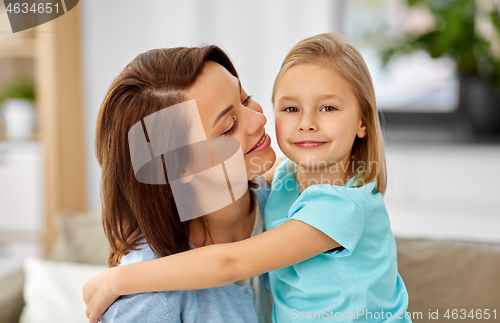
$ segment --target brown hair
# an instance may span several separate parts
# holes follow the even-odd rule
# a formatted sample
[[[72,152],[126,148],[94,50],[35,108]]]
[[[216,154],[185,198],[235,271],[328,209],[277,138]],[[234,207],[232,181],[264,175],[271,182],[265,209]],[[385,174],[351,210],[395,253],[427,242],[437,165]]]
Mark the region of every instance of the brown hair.
[[[354,174],[347,174],[356,176],[356,186],[361,186],[366,183],[376,180],[376,190],[383,194],[386,188],[387,181],[385,157],[381,127],[379,121],[374,90],[368,69],[360,53],[353,47],[346,43],[342,35],[338,33],[325,33],[302,40],[292,48],[286,57],[275,80],[272,95],[273,104],[275,97],[276,89],[282,76],[293,66],[306,63],[318,63],[333,68],[345,78],[351,85],[361,110],[363,122],[366,126],[366,136],[362,138],[356,137],[352,152],[354,165],[365,164],[364,171]]]
[[[96,153],[98,161],[102,168],[101,190],[102,208],[102,219],[105,232],[111,246],[111,250],[108,262],[110,266],[116,266],[120,261],[122,256],[135,249],[145,240],[156,255],[163,256],[189,250],[189,221],[181,222],[176,207],[171,189],[169,184],[157,185],[143,184],[135,179],[128,142],[128,132],[133,125],[145,117],[166,107],[186,101],[186,92],[196,81],[207,61],[212,61],[224,66],[233,76],[238,77],[237,73],[228,56],[217,46],[187,48],[153,49],[137,56],[112,83],[101,106],[97,122],[96,137]],[[205,238],[208,231],[205,223]]]

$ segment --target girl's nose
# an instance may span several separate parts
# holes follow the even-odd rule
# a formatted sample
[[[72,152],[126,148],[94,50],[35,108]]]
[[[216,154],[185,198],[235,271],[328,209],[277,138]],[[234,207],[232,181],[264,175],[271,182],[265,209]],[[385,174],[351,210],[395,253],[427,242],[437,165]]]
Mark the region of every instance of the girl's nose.
[[[314,119],[306,114],[304,114],[299,123],[299,131],[302,132],[314,132],[318,130],[318,126],[317,125],[314,121]]]
[[[315,128],[311,126],[312,127],[306,128],[308,127],[302,128],[301,126],[300,131],[309,131],[314,132],[316,129]]]

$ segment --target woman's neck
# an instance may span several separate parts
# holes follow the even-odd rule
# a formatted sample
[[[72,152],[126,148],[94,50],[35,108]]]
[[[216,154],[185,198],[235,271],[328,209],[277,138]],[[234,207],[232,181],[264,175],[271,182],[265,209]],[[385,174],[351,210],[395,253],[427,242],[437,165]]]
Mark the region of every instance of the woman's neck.
[[[196,219],[192,220],[190,224],[190,242],[196,247],[217,243],[226,243],[238,241],[246,239],[250,237],[254,226],[256,211],[256,201],[251,200],[255,198],[249,188],[244,195],[233,203],[219,210]],[[204,242],[205,233],[202,222],[204,220],[211,235],[207,234]]]

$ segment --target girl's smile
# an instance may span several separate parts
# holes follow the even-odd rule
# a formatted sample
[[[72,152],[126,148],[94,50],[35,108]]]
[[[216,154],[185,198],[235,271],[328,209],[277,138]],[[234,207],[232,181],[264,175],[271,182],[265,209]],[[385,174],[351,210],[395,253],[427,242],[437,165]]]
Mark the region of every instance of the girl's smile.
[[[297,142],[294,142],[295,145],[301,148],[315,148],[323,145],[328,142],[326,141],[301,141]]]

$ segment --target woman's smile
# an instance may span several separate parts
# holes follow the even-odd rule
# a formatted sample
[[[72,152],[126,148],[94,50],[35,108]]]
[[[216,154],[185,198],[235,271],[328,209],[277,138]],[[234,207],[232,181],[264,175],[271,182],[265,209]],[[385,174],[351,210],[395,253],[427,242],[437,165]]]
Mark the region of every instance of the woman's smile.
[[[271,140],[268,134],[266,133],[264,133],[260,139],[246,154],[248,154],[262,151],[270,147],[271,141]]]

